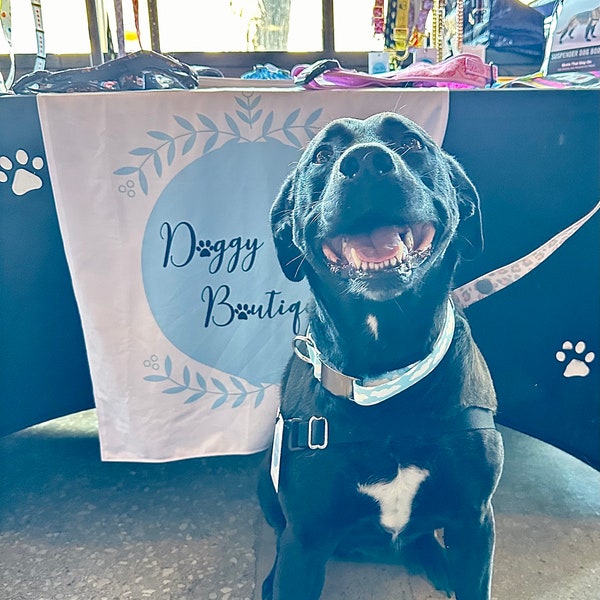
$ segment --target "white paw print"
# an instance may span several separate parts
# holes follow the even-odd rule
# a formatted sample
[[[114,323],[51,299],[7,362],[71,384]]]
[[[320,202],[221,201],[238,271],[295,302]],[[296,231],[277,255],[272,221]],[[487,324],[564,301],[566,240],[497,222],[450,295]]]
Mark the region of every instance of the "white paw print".
[[[15,195],[21,196],[33,190],[41,188],[43,184],[42,179],[34,172],[44,167],[44,161],[41,157],[37,156],[30,161],[28,153],[24,149],[20,149],[15,153],[14,162],[8,156],[0,156],[0,184],[7,183],[12,177],[12,184],[11,189]]]
[[[564,377],[586,377],[590,372],[589,364],[595,360],[595,353],[590,351],[585,354],[586,346],[585,342],[580,341],[575,345],[570,341],[565,341],[562,346],[562,349],[556,353],[556,360],[562,363],[567,363],[563,373]]]

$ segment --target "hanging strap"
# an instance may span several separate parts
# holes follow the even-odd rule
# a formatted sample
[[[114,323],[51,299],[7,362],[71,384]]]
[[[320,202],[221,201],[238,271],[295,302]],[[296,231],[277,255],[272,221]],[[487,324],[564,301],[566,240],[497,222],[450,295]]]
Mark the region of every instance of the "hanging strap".
[[[434,4],[433,0],[423,0],[422,4],[413,27],[409,42],[409,46],[412,48],[420,48],[425,47],[425,43],[427,38],[426,31],[426,24],[428,16],[432,9]]]
[[[125,45],[124,24],[123,13],[122,0],[114,0],[114,4],[116,24],[116,29],[118,52],[118,58],[125,56]]]
[[[5,81],[4,81],[0,72],[0,92],[5,92],[11,89],[14,82],[16,69],[15,66],[15,55],[12,40],[12,17],[11,0],[0,0],[0,24],[5,38],[9,47],[10,62],[11,62],[9,73]],[[36,35],[36,57],[33,70],[36,71],[44,70],[46,66],[45,33],[43,24],[41,0],[31,0],[31,4],[34,20]]]
[[[9,73],[3,85],[1,81],[0,82],[0,91],[6,91],[10,89],[14,81],[15,73],[15,57],[12,42],[12,13],[10,0],[0,0],[0,24],[9,48],[9,52],[11,65]],[[2,79],[0,74],[0,80]]]
[[[409,29],[410,5],[409,0],[389,0],[387,14],[385,32],[385,48],[389,50],[396,50],[400,55],[398,60],[404,60],[408,54],[408,46],[410,30]]]
[[[37,71],[44,70],[46,66],[45,32],[43,24],[41,0],[31,0],[31,3],[34,19],[36,34],[36,42],[37,52],[34,67],[34,72]]]
[[[139,0],[132,0],[134,18],[134,22],[139,44],[141,50],[141,33],[140,29],[139,10]]]

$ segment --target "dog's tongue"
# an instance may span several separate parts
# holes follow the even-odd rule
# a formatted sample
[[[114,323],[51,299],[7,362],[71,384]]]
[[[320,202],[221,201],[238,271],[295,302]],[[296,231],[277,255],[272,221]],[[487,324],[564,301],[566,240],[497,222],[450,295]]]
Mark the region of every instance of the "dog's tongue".
[[[397,255],[399,249],[402,241],[397,227],[390,226],[378,228],[367,234],[361,234],[347,237],[346,242],[347,248],[353,248],[358,255],[361,261],[368,262],[382,262],[390,259]]]

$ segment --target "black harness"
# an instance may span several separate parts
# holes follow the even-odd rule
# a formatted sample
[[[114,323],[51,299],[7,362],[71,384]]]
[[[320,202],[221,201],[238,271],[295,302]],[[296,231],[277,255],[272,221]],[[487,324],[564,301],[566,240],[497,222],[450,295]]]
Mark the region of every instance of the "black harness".
[[[470,406],[445,419],[435,419],[409,418],[390,434],[390,422],[385,421],[378,425],[364,425],[360,422],[351,425],[338,423],[323,416],[312,416],[308,418],[284,418],[283,441],[283,448],[290,451],[313,450],[323,450],[331,445],[363,443],[377,441],[384,443],[393,443],[407,438],[428,437],[437,437],[441,435],[477,430],[496,429],[493,411],[482,407]]]

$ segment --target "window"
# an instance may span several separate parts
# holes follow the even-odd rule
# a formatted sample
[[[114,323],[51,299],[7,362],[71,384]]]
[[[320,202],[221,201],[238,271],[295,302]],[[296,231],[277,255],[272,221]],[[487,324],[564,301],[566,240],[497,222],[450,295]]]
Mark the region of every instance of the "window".
[[[383,40],[373,36],[372,13],[375,0],[139,0],[139,40],[133,10],[134,0],[120,0],[123,10],[124,51],[131,52],[154,49],[172,55],[187,64],[214,67],[227,76],[239,76],[258,64],[271,63],[287,70],[300,63],[311,63],[324,58],[337,58],[345,68],[367,71],[368,51],[383,51]],[[43,0],[42,5],[48,70],[56,70],[87,66],[99,63],[115,56],[118,49],[117,20],[115,16],[115,0]],[[16,78],[34,70],[36,54],[36,34],[30,0],[10,0],[12,11],[12,49],[16,56]],[[11,67],[9,46],[0,29],[0,73],[6,79]],[[88,22],[88,9],[97,14],[97,36],[90,37]],[[423,5],[421,0],[409,3],[418,12]],[[149,15],[157,15],[151,25]],[[385,0],[384,15],[390,1]],[[532,4],[532,0],[520,0],[525,4]],[[534,6],[544,1],[535,0]]]
[[[155,0],[158,14],[161,52],[247,52],[258,51],[318,52],[323,50],[323,0]],[[45,0],[42,4],[44,26],[46,37],[46,51],[50,54],[88,54],[90,49],[85,0]],[[324,0],[333,7],[335,38],[335,50],[343,52],[366,51],[379,48],[381,43],[373,39],[371,20],[373,0]],[[29,0],[12,0],[12,41],[15,54],[36,54],[36,42],[34,22]],[[106,52],[106,37],[109,29],[116,47],[117,31],[113,0],[96,0],[101,41]],[[139,49],[131,1],[122,0],[127,52]],[[141,0],[139,17],[142,47],[150,48],[147,2]],[[0,34],[0,54],[8,54],[9,48],[4,36]]]
[[[322,50],[322,13],[321,0],[221,0],[209,2],[191,2],[187,0],[157,0],[161,49],[167,52],[209,52],[286,51],[301,52]]]
[[[90,49],[85,0],[43,0],[42,5],[46,52],[57,54],[89,54]],[[11,4],[12,14],[12,44],[15,54],[36,54],[36,34],[32,8],[29,0],[12,0]],[[9,54],[9,45],[0,29],[0,54]]]

